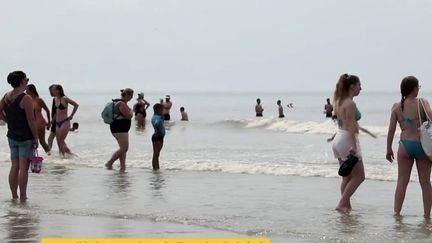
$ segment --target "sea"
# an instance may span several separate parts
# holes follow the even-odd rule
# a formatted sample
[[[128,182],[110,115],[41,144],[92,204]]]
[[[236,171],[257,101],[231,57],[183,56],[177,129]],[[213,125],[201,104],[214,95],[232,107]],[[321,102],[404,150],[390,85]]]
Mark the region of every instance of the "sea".
[[[431,224],[422,217],[422,202],[416,170],[413,170],[405,207],[406,216],[402,219],[393,217],[393,196],[397,178],[397,162],[390,163],[385,160],[388,123],[392,105],[400,100],[400,94],[395,92],[363,92],[354,99],[362,115],[359,125],[376,134],[377,139],[361,133],[360,139],[366,175],[366,180],[353,197],[353,212],[343,216],[334,210],[339,198],[338,164],[327,141],[337,130],[336,124],[323,113],[326,99],[332,97],[332,92],[170,92],[172,104],[171,121],[166,122],[167,133],[160,159],[161,171],[156,173],[151,170],[152,147],[151,140],[153,129],[149,121],[153,113],[152,106],[165,96],[164,92],[145,92],[145,98],[151,105],[147,112],[146,129],[136,129],[134,122],[129,134],[130,144],[127,156],[127,172],[119,173],[117,161],[112,171],[105,170],[104,165],[118,145],[100,115],[106,103],[119,96],[119,92],[97,92],[83,91],[65,93],[80,105],[73,121],[79,123],[79,130],[69,133],[66,142],[76,156],[64,158],[60,157],[55,142],[51,156],[46,155],[40,147],[38,152],[45,158],[41,174],[29,174],[29,201],[23,205],[11,202],[7,181],[7,171],[10,165],[5,125],[0,127],[0,159],[3,181],[0,185],[0,224],[7,226],[0,230],[6,241],[36,241],[42,237],[53,236],[96,237],[107,236],[128,237],[227,236],[269,237],[278,242],[432,242]],[[254,109],[257,97],[261,99],[264,110],[264,117],[255,117]],[[278,118],[277,100],[281,100],[284,107],[285,118]],[[191,121],[180,121],[180,107],[184,107]],[[51,99],[45,92],[42,97],[50,108]],[[421,93],[421,97],[432,99],[432,93]],[[392,148],[397,152],[398,140],[397,134]],[[28,218],[23,227],[18,220]],[[112,221],[115,226],[104,227]],[[64,219],[70,223],[62,227]],[[129,101],[131,108],[136,101]],[[75,223],[86,227],[71,226]]]

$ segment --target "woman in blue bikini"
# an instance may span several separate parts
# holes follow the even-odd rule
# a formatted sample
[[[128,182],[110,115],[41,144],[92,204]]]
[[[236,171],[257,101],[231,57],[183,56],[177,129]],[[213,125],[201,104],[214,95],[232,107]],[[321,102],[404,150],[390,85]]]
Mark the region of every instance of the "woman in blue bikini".
[[[337,116],[339,128],[333,139],[333,151],[340,164],[347,159],[350,154],[356,156],[359,160],[355,165],[349,175],[343,177],[340,188],[341,192],[341,198],[336,208],[339,212],[347,213],[352,209],[350,201],[351,197],[360,185],[365,179],[365,174],[360,146],[358,136],[359,130],[359,126],[358,122],[361,118],[361,114],[356,105],[353,99],[360,94],[361,88],[360,79],[354,75],[343,74],[339,79],[334,94],[334,99],[335,115]]]
[[[56,109],[55,118],[55,123],[56,129],[55,127],[56,138],[58,145],[60,154],[63,156],[66,154],[72,154],[70,150],[66,145],[65,140],[70,130],[70,122],[73,118],[79,106],[76,102],[69,98],[65,96],[64,91],[61,85],[56,85],[53,90],[53,94],[55,95],[54,101],[55,111]],[[70,116],[68,114],[68,106],[70,103],[73,107],[73,110]]]
[[[427,112],[430,118],[432,114],[428,101],[422,98],[425,107],[425,111],[420,105],[420,111],[419,109],[417,96],[419,92],[420,86],[416,77],[408,76],[403,79],[400,86],[402,98],[400,102],[394,104],[392,108],[387,138],[387,148],[386,159],[391,163],[394,159],[394,154],[392,148],[392,144],[397,124],[398,122],[401,130],[398,152],[397,151],[398,171],[398,178],[394,201],[394,211],[396,216],[400,215],[408,183],[409,183],[412,167],[415,160],[417,169],[419,181],[422,189],[424,210],[424,217],[429,218],[432,204],[432,190],[430,181],[431,169],[431,162],[423,151],[419,138],[420,134],[418,129],[420,125],[419,118],[419,113],[424,122],[425,112]]]

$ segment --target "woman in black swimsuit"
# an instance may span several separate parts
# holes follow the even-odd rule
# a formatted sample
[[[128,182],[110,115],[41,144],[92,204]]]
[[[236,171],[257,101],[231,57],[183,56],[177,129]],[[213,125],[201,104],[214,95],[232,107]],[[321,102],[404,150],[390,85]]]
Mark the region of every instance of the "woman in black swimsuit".
[[[150,105],[144,98],[144,93],[139,93],[138,96],[137,103],[134,105],[133,110],[135,114],[135,118],[137,122],[137,127],[140,129],[144,129],[145,127],[146,110]]]
[[[50,149],[51,151],[54,139],[56,134],[55,129],[55,116],[56,112],[55,103],[55,99],[53,98],[52,103],[51,115],[50,134],[48,138],[48,145]],[[54,93],[55,84],[53,84],[49,86],[49,90],[51,97],[54,97],[55,97]]]
[[[54,101],[55,111],[56,109],[55,118],[55,123],[51,124],[55,127],[56,137],[60,153],[63,157],[65,154],[72,154],[70,150],[66,145],[65,140],[69,132],[70,128],[70,122],[75,114],[77,110],[79,105],[74,101],[66,96],[65,97],[64,91],[61,85],[56,85],[53,90],[53,94],[55,95]],[[70,116],[68,114],[68,105],[70,104],[74,107],[72,112]]]
[[[130,129],[131,125],[131,120],[133,116],[133,112],[132,111],[127,104],[131,100],[133,96],[133,90],[128,88],[121,90],[121,99],[114,99],[115,104],[114,109],[114,122],[110,124],[110,129],[112,134],[117,141],[119,145],[119,149],[113,154],[109,161],[104,164],[108,169],[112,169],[113,164],[118,158],[120,161],[120,170],[123,171],[126,169],[126,155],[128,150],[129,142],[129,138],[128,133]]]

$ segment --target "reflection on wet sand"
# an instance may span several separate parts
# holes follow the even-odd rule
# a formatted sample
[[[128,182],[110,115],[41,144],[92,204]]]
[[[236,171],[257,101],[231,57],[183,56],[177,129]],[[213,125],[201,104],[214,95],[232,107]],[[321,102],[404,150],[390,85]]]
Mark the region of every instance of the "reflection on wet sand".
[[[364,226],[361,222],[361,216],[359,215],[347,213],[341,213],[339,218],[338,219],[338,226],[342,234],[354,234],[358,232],[359,230],[363,230]]]
[[[149,182],[151,192],[152,192],[153,197],[162,199],[163,197],[163,190],[162,190],[165,186],[166,183],[165,180],[163,173],[160,171],[152,171],[152,174],[150,178],[150,184]]]
[[[410,223],[405,222],[407,221],[406,217],[402,216],[394,216],[395,220],[395,223],[393,228],[395,233],[395,238],[405,239],[405,237],[412,237],[416,239],[428,239],[431,237],[432,233],[432,224],[431,219],[423,219],[421,222],[417,223],[414,222]]]
[[[38,236],[39,228],[39,220],[34,210],[25,203],[12,202],[14,205],[8,210],[8,214],[3,217],[7,219],[7,229],[8,235],[6,239],[9,240],[24,242],[38,242],[39,234]]]
[[[130,181],[130,174],[129,176],[128,172],[118,172],[120,173],[115,173],[108,178],[110,178],[110,182],[109,184],[114,191],[116,193],[121,194],[125,194],[125,195],[129,194],[130,190],[130,188],[132,185]]]

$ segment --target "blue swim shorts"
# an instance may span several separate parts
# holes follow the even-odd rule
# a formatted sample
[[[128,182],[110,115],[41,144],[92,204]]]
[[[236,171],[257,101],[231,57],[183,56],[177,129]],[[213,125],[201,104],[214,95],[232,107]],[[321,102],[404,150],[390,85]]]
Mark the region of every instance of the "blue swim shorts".
[[[8,138],[11,156],[11,160],[16,160],[20,158],[28,158],[32,157],[33,153],[33,140],[19,141],[14,140],[10,138]]]

